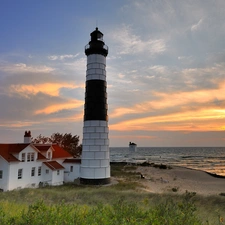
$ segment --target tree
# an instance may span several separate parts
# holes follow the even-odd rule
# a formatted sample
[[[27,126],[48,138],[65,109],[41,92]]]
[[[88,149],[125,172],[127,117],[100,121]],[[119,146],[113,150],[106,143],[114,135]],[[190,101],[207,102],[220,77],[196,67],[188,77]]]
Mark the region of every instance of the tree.
[[[74,136],[70,133],[68,133],[62,134],[58,132],[52,134],[51,137],[47,137],[43,136],[40,134],[39,136],[32,140],[32,143],[39,144],[57,144],[65,150],[69,152],[73,157],[77,157],[81,155],[82,149],[82,145],[80,144],[79,146],[79,136],[75,135]]]

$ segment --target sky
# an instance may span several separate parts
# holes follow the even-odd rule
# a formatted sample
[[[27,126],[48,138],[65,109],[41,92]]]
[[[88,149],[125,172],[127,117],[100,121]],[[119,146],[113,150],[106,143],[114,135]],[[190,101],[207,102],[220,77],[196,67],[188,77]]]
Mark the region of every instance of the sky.
[[[128,147],[129,141],[137,143],[138,147],[225,146],[225,9],[225,0],[84,0],[0,0],[0,139],[1,143],[23,142],[23,135],[26,130],[30,130],[34,138],[40,134],[47,136],[57,132],[78,135],[82,144],[86,64],[86,56],[83,49],[90,39],[90,34],[97,26],[104,35],[104,42],[109,48],[109,53],[107,57],[107,82],[110,147]]]

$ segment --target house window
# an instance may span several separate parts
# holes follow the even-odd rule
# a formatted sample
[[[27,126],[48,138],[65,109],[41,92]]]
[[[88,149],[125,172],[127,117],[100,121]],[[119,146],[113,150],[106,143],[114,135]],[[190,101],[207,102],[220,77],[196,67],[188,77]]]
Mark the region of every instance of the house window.
[[[50,159],[51,159],[51,152],[48,152],[47,154],[47,158]]]
[[[41,176],[41,167],[38,167],[38,176]]]
[[[31,172],[31,176],[35,176],[35,167],[32,167]]]
[[[49,170],[47,168],[46,170],[46,174],[49,174]]]
[[[34,161],[34,153],[27,153],[27,162]]]
[[[3,170],[0,170],[0,179],[4,178],[3,177]]]
[[[60,170],[57,170],[57,175],[59,175],[60,174]]]
[[[35,161],[34,160],[35,153],[31,153],[31,161]]]
[[[26,153],[22,153],[22,157],[21,161],[24,162],[25,162],[25,159]]]
[[[31,160],[31,153],[27,153],[27,162],[30,162]]]
[[[18,169],[18,179],[22,179],[22,175],[23,169]]]
[[[73,172],[73,166],[70,166],[70,172]]]

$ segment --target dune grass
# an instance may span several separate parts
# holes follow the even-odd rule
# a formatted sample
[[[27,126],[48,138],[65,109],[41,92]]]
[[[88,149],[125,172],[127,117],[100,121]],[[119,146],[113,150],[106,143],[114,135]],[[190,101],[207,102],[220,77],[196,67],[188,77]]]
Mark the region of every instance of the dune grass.
[[[79,224],[83,225],[88,224],[109,224],[116,225],[131,224],[174,225],[188,225],[201,224],[210,225],[225,224],[224,220],[225,216],[225,197],[222,195],[206,197],[187,192],[184,196],[177,193],[165,194],[154,194],[145,192],[139,182],[140,178],[139,174],[135,172],[135,166],[117,165],[112,165],[112,173],[114,177],[117,177],[118,183],[107,186],[85,186],[72,183],[54,187],[47,187],[36,189],[24,189],[0,193],[0,224],[35,224],[55,224]]]
[[[147,199],[140,204],[134,204],[134,202],[130,202],[124,198],[117,199],[103,204],[101,201],[92,202],[92,204],[81,204],[75,203],[69,204],[65,202],[48,204],[42,200],[36,202],[30,205],[25,206],[21,208],[21,204],[16,202],[10,203],[5,200],[0,201],[0,224],[15,224],[19,225],[26,224],[38,225],[45,224],[52,225],[61,224],[59,225],[68,224],[87,225],[94,224],[115,225],[138,224],[142,225],[149,224],[165,224],[188,225],[201,224],[201,223],[195,214],[195,208],[191,202],[187,201],[183,201],[177,204],[171,199],[161,204],[159,204],[154,207],[150,207]],[[14,213],[9,214],[8,211],[12,205]]]

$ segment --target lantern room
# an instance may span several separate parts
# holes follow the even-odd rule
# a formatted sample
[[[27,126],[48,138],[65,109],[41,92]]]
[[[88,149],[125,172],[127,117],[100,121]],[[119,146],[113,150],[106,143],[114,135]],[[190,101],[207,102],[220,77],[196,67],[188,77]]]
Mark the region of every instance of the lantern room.
[[[108,46],[106,45],[105,44],[103,40],[103,34],[99,31],[97,27],[96,27],[95,31],[94,31],[90,34],[91,38],[90,42],[85,47],[85,53],[87,56],[91,54],[100,54],[106,57],[108,54]]]

